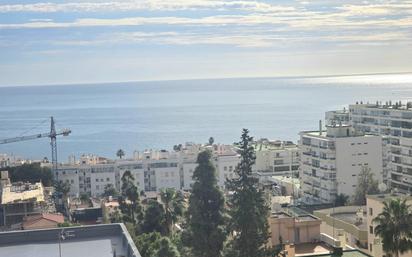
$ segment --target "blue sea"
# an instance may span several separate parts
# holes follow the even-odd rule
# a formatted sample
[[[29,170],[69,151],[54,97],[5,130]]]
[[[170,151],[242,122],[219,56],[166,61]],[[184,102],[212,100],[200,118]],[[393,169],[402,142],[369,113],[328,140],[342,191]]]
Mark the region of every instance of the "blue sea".
[[[325,111],[339,109],[357,101],[370,102],[393,100],[412,101],[412,74],[390,74],[388,75],[371,75],[318,77],[223,79],[171,81],[45,86],[9,87],[0,87],[0,139],[49,131],[49,117],[54,115],[57,129],[70,128],[72,132],[71,136],[58,138],[59,161],[66,161],[70,154],[79,155],[85,153],[93,153],[111,158],[115,157],[116,149],[123,148],[129,157],[134,150],[155,149],[170,149],[173,145],[186,142],[206,142],[211,135],[219,143],[232,143],[239,140],[242,128],[248,128],[254,137],[297,141],[299,131],[317,129],[319,119],[323,119]],[[29,158],[37,158],[50,157],[50,144],[47,138],[29,141],[0,145],[0,153],[7,153]]]

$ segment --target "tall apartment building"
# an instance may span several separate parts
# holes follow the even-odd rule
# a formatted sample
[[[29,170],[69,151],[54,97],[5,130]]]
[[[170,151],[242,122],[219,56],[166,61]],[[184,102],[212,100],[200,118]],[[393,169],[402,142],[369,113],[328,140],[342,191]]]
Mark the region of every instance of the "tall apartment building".
[[[305,131],[300,133],[300,138],[299,147],[301,151],[300,173],[302,184],[303,198],[305,202],[322,203],[332,203],[338,194],[344,194],[352,197],[356,187],[359,173],[364,166],[369,167],[377,179],[382,181],[382,140],[380,136],[374,135],[367,135],[358,133],[349,125],[336,124],[326,126],[327,130],[311,131]]]
[[[300,156],[299,155],[299,149],[297,145],[292,142],[288,141],[271,141],[262,139],[254,143],[256,155],[256,159],[255,164],[252,171],[257,172],[261,175],[266,176],[292,176],[298,173]]]
[[[412,191],[412,103],[403,104],[399,102],[388,102],[384,104],[380,103],[372,104],[357,104],[349,105],[350,121],[356,129],[367,132],[383,136],[385,144],[384,151],[384,160],[387,159],[388,175],[388,183],[391,188],[396,188],[397,191],[409,195]]]

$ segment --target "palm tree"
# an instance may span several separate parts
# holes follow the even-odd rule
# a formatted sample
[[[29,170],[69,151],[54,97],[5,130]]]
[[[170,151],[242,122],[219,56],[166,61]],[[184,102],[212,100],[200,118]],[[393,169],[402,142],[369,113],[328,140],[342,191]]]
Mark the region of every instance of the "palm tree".
[[[375,228],[374,233],[382,239],[383,246],[383,250],[387,253],[392,254],[396,257],[412,248],[412,213],[410,209],[410,206],[406,204],[406,200],[392,199],[388,202],[384,202],[384,206],[383,211],[372,221],[378,224]]]
[[[116,152],[116,156],[120,158],[121,160],[124,155],[125,157],[125,152],[121,149],[120,149]]]
[[[169,188],[161,190],[160,194],[161,200],[164,206],[165,212],[165,227],[166,235],[170,235],[171,234],[173,225],[183,213],[183,200],[184,202],[183,196],[181,193],[172,188]]]

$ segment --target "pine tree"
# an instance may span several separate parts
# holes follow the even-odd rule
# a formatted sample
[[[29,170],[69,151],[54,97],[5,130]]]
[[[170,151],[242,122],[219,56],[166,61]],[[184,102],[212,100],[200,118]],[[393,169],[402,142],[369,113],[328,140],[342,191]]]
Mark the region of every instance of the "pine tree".
[[[171,242],[169,238],[165,237],[164,237],[160,239],[159,243],[159,247],[158,249],[153,256],[154,257],[180,257],[180,255],[175,245]]]
[[[240,149],[240,162],[235,170],[238,177],[227,181],[227,189],[233,193],[230,197],[228,202],[229,208],[229,212],[231,219],[228,226],[229,230],[232,234],[232,238],[227,247],[226,255],[232,257],[259,257],[270,256],[269,252],[266,246],[269,238],[269,227],[268,223],[269,209],[266,204],[263,191],[258,188],[258,179],[252,176],[252,166],[255,162],[255,153],[252,144],[253,138],[248,135],[249,131],[243,128],[241,139],[238,145]]]
[[[147,208],[145,211],[144,218],[142,224],[141,229],[143,233],[157,232],[162,233],[164,230],[163,226],[165,218],[165,212],[163,207],[160,203],[155,200],[150,200],[148,204]]]
[[[216,257],[220,256],[226,236],[224,225],[224,197],[217,185],[217,181],[215,168],[211,161],[211,153],[207,151],[199,153],[197,160],[198,165],[193,174],[194,183],[192,187],[192,192],[189,201],[189,205],[187,215],[187,229],[183,237],[184,243],[192,249],[193,256],[202,257]]]

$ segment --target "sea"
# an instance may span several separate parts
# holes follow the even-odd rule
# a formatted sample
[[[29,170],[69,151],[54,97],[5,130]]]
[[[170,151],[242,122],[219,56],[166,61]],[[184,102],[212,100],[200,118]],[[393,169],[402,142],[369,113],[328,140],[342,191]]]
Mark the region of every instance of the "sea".
[[[0,87],[0,139],[50,132],[50,116],[54,117],[58,131],[67,127],[73,132],[68,137],[58,137],[57,141],[59,161],[67,161],[68,155],[94,154],[116,159],[116,150],[123,149],[126,153],[126,157],[131,157],[135,150],[141,151],[147,149],[170,149],[175,145],[187,142],[206,143],[211,136],[216,142],[229,144],[239,140],[242,128],[247,128],[253,137],[280,140],[298,141],[300,131],[318,129],[319,120],[323,120],[326,111],[340,109],[358,101],[374,103],[378,101],[412,101],[412,73],[386,74],[317,77],[255,78],[166,81],[39,86]],[[33,140],[0,145],[0,152],[31,159],[50,158],[50,142],[47,137]]]

